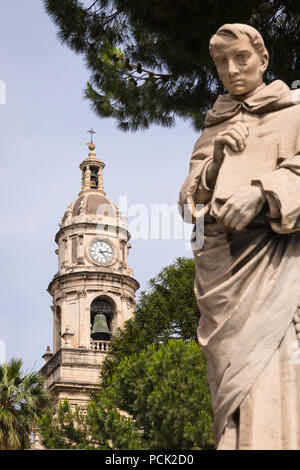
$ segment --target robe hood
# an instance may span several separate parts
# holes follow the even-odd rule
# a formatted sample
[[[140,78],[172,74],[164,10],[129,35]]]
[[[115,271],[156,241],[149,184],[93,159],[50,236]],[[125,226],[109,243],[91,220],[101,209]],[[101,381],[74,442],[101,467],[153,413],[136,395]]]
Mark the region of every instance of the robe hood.
[[[209,127],[220,123],[238,114],[243,109],[250,113],[256,114],[274,111],[300,103],[299,90],[290,90],[288,86],[281,80],[276,80],[270,84],[259,87],[259,90],[254,95],[243,101],[238,100],[233,96],[229,94],[223,94],[218,97],[212,109],[208,111],[205,121],[204,126]]]

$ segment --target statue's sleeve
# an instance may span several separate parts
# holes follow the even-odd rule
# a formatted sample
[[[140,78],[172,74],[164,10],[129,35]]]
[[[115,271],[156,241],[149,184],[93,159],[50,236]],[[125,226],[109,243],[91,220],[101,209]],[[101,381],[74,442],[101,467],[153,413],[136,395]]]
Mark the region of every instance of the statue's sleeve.
[[[282,234],[295,232],[300,230],[300,152],[295,155],[285,159],[281,162],[276,170],[252,181],[252,185],[258,185],[263,191],[269,205],[268,217],[271,227],[275,232]]]
[[[184,183],[180,191],[179,208],[181,215],[186,222],[192,223],[196,222],[197,217],[203,216],[203,205],[204,205],[210,202],[212,196],[213,190],[208,187],[206,183],[206,175],[207,169],[213,158],[212,156],[211,145],[207,145],[204,133],[197,141],[194,147],[194,150],[190,162],[190,169],[189,174]]]

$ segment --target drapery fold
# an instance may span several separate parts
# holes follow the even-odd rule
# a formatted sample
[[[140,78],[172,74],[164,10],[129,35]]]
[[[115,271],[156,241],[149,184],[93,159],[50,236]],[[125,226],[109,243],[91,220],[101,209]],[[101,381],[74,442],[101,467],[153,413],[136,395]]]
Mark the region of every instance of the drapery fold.
[[[207,116],[205,129],[195,145],[190,165],[190,172],[180,192],[180,204],[183,214],[186,203],[190,205],[193,217],[186,221],[195,222],[198,216],[197,204],[204,204],[206,208],[205,214],[204,244],[202,249],[194,251],[196,266],[195,292],[201,315],[197,332],[199,343],[203,346],[208,362],[208,378],[211,391],[214,414],[214,435],[217,443],[221,442],[223,433],[232,421],[232,415],[247,399],[250,404],[251,392],[269,366],[275,354],[281,354],[280,349],[285,337],[293,326],[293,316],[300,302],[300,108],[295,102],[294,95],[283,82],[277,81],[268,86],[260,87],[258,93],[245,102],[237,101],[229,95],[222,95]],[[252,185],[259,185],[265,194],[267,202],[260,214],[242,232],[235,232],[218,223],[209,213],[212,191],[206,183],[206,171],[212,159],[214,140],[218,132],[222,132],[240,120],[249,125],[250,135],[278,144],[279,148],[278,166],[275,170],[252,181]],[[300,412],[300,401],[293,405]],[[241,430],[245,424],[240,421]]]

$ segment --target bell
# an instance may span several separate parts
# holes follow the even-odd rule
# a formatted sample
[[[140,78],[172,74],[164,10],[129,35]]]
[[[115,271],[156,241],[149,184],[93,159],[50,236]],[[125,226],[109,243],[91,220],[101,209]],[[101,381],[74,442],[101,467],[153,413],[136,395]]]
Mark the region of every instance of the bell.
[[[97,189],[98,187],[98,176],[94,174],[92,174],[91,177],[90,184],[90,188],[93,189]]]
[[[97,189],[98,188],[97,183],[96,181],[92,180],[91,179],[91,183],[90,188],[93,189]]]
[[[111,333],[108,327],[106,316],[103,314],[96,314],[95,318],[94,316],[94,321],[92,330],[91,335],[92,339],[97,340],[109,340],[111,336]]]

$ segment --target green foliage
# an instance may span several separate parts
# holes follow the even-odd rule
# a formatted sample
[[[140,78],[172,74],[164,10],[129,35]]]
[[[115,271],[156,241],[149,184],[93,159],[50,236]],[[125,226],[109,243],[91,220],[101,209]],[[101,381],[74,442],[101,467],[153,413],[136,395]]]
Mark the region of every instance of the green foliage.
[[[41,410],[48,406],[50,401],[49,394],[43,388],[44,379],[40,374],[36,373],[22,374],[21,369],[23,363],[21,359],[12,359],[11,361],[0,366],[0,450],[18,450],[30,447],[30,435],[35,426],[37,417],[41,414]]]
[[[195,448],[202,449],[211,447],[212,443],[211,434],[211,411],[209,393],[206,377],[206,362],[202,350],[194,341],[170,340],[168,343],[158,348],[151,346],[148,350],[124,359],[121,363],[113,377],[110,386],[114,389],[116,405],[131,415],[137,427],[141,432],[144,448],[151,449],[190,449]]]
[[[126,322],[112,337],[109,348],[109,354],[102,367],[101,378],[104,383],[111,377],[122,359],[126,356],[139,353],[150,345],[158,346],[165,343],[171,338],[179,338],[185,340],[196,339],[196,330],[199,317],[199,312],[194,293],[195,264],[193,259],[180,257],[173,264],[165,268],[154,278],[150,280],[148,290],[141,293],[135,309],[134,317]]]
[[[212,105],[218,93],[223,90],[208,51],[208,41],[223,23],[247,23],[257,28],[263,36],[270,55],[270,67],[266,78],[268,82],[275,77],[290,83],[299,78],[300,62],[300,3],[288,0],[241,0],[237,2],[226,2],[222,0],[172,0],[68,0],[44,0],[45,8],[59,28],[59,39],[77,53],[83,54],[91,74],[90,81],[85,92],[85,97],[90,100],[93,110],[101,117],[114,117],[122,130],[146,129],[153,123],[165,126],[173,126],[176,116],[189,119],[196,130],[202,128],[205,113]]]
[[[47,412],[41,419],[39,424],[44,444],[47,448],[114,449],[122,450],[127,449],[208,449],[213,448],[211,433],[211,409],[208,386],[206,379],[206,362],[201,349],[194,341],[171,340],[157,349],[153,346],[137,355],[125,358],[116,370],[111,380],[101,386],[100,391],[88,405],[86,414],[80,414],[78,410],[72,411],[67,401],[59,406],[57,416]]]
[[[120,449],[118,450],[131,449],[140,449],[140,437],[131,419],[121,415],[115,406],[112,396],[112,391],[108,388],[99,395],[99,404],[92,401],[88,404],[86,412],[82,411],[77,407],[72,409],[67,399],[60,403],[54,413],[48,409],[39,420],[39,428],[42,438],[43,445],[48,449],[81,449],[90,450],[94,449],[105,450]]]
[[[64,402],[60,402],[57,408],[57,413],[56,418],[53,417],[53,413],[48,409],[39,419],[38,424],[41,435],[44,438],[43,443],[47,449],[84,449],[89,447],[89,441],[87,434],[86,416],[84,413],[80,413],[79,408],[72,410],[67,399],[65,399]]]
[[[114,399],[115,391],[112,386],[105,389],[103,389],[98,396],[97,402],[93,401],[88,405],[88,411],[87,409],[90,434],[93,436],[93,441],[95,448],[107,449],[130,450],[139,450],[143,448],[139,431],[131,417],[122,415],[124,414],[119,410]]]

